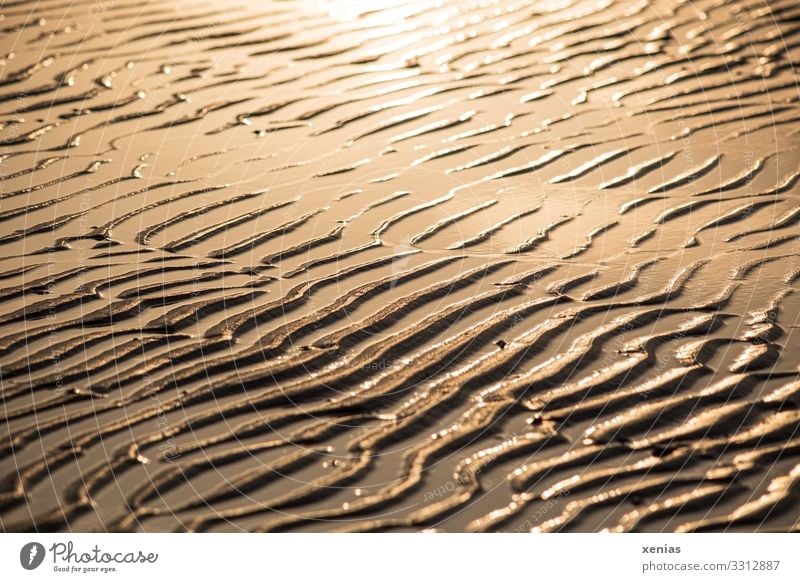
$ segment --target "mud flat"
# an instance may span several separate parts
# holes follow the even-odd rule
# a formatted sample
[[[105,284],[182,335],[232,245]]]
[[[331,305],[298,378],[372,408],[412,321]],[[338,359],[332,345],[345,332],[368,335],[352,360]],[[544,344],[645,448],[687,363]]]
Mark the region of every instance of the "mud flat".
[[[799,6],[793,1],[660,1],[444,2],[282,2],[42,0],[2,2],[0,81],[0,386],[3,402],[0,471],[0,529],[7,531],[793,531],[800,521],[800,299],[800,170],[797,78]]]

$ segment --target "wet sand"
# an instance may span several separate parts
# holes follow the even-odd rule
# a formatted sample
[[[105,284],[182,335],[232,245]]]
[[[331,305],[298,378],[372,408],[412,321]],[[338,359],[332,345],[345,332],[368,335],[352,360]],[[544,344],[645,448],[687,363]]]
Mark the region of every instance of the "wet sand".
[[[797,531],[800,518],[800,365],[798,330],[800,263],[800,129],[796,73],[800,9],[792,1],[615,1],[291,2],[15,0],[2,3],[0,79],[0,385],[3,401],[0,469],[0,530],[13,531]]]

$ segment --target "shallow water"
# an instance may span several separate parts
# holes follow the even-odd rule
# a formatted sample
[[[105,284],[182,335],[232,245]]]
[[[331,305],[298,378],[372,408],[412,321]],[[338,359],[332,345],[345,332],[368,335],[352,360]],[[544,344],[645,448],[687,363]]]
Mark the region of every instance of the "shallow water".
[[[228,530],[469,531],[796,531],[800,517],[800,359],[797,340],[800,267],[800,151],[795,63],[800,8],[788,1],[703,1],[401,2],[241,2],[170,0],[161,2],[44,0],[3,2],[0,24],[0,225],[0,360],[3,398],[0,517],[2,530],[140,531]]]

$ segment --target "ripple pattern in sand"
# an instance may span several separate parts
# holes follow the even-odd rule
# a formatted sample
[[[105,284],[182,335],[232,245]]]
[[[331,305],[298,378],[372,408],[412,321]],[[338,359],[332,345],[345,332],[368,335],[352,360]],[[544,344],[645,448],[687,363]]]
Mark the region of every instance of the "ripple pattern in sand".
[[[800,224],[797,61],[800,7],[787,0],[663,0],[465,1],[295,2],[18,0],[2,3],[0,73],[0,391],[3,403],[0,467],[0,529],[7,531],[425,530],[470,531],[797,531],[800,518],[800,374],[799,341]]]

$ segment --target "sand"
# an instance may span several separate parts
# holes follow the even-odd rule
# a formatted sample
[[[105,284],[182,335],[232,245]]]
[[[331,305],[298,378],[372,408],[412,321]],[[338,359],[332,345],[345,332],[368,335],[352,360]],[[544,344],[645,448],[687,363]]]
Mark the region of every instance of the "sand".
[[[0,530],[20,531],[791,531],[800,519],[800,365],[798,333],[800,234],[798,93],[794,68],[800,10],[793,1],[592,1],[296,2],[21,0],[2,3],[0,93],[0,388],[3,399],[0,481]]]

